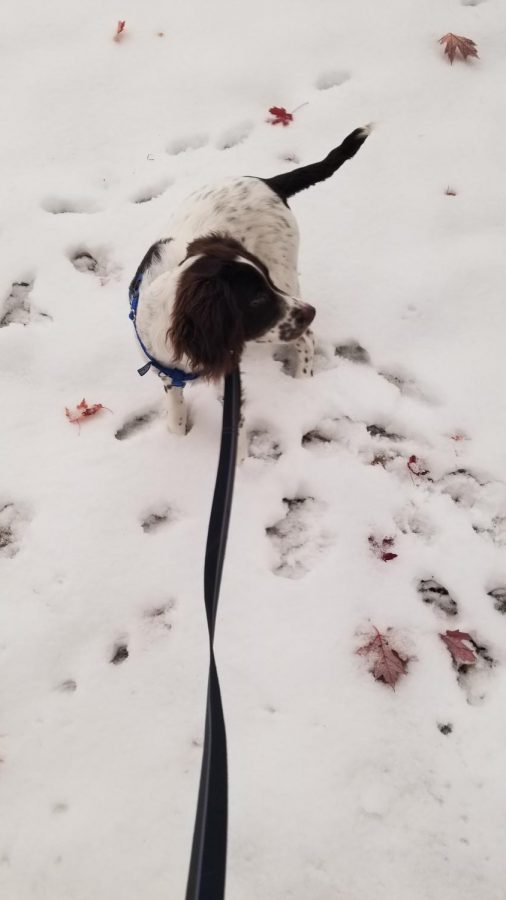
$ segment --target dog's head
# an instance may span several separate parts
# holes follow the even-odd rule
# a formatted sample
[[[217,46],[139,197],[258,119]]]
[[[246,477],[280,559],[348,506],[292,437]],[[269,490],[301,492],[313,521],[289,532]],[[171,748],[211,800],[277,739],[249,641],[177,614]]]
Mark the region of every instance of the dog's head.
[[[211,235],[196,240],[189,245],[186,259],[177,284],[170,327],[167,335],[173,346],[178,361],[186,356],[194,368],[210,379],[215,379],[231,371],[237,364],[247,341],[260,339],[264,341],[283,342],[297,340],[307,329],[315,316],[315,308],[275,288],[265,265],[235,240],[221,235]]]

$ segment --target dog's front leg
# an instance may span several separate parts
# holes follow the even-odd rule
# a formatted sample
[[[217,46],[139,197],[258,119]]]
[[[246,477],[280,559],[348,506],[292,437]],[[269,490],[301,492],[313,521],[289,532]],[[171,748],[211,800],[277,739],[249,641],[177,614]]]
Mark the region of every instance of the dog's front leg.
[[[163,382],[166,400],[166,420],[168,429],[171,433],[185,435],[187,424],[187,410],[183,394],[183,388],[173,386],[171,379],[166,376],[161,376]]]
[[[295,342],[296,354],[297,354],[294,378],[300,378],[309,377],[313,375],[313,370],[315,346],[315,341],[313,332],[309,329]]]

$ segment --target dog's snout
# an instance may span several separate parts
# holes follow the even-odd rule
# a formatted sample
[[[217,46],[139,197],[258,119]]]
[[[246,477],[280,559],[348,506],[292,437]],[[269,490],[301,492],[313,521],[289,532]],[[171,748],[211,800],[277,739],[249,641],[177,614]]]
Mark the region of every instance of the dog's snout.
[[[305,304],[297,308],[294,315],[295,321],[298,326],[307,328],[311,323],[315,317],[316,311],[314,307],[308,304]]]

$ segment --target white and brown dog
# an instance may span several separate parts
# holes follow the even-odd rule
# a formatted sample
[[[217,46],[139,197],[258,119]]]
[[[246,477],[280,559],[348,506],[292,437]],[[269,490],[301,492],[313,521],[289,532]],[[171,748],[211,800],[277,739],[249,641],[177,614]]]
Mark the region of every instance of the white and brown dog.
[[[198,377],[218,380],[238,365],[246,341],[282,343],[293,342],[297,351],[296,377],[312,374],[313,340],[309,327],[315,315],[315,308],[300,300],[297,265],[299,235],[296,221],[286,200],[300,191],[328,178],[347,160],[354,156],[371,131],[367,126],[354,131],[323,160],[271,178],[247,177],[231,178],[211,187],[206,187],[190,195],[173,220],[170,233],[151,246],[140,264],[130,286],[131,317],[141,346],[149,362],[140,371],[142,375],[152,365],[161,375],[168,402],[168,427],[172,432],[184,434],[186,430],[186,412],[183,399],[183,389],[186,382]],[[244,454],[244,436],[240,455]]]

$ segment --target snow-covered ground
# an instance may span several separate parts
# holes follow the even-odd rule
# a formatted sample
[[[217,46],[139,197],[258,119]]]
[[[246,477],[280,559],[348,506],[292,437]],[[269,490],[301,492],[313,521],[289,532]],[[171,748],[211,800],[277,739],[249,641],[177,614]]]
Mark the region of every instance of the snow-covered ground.
[[[218,450],[221,406],[206,384],[187,388],[193,427],[185,439],[168,435],[161,414],[163,395],[156,376],[136,374],[141,358],[127,317],[127,285],[140,259],[182,197],[204,182],[239,173],[269,175],[322,157],[355,127],[373,121],[377,127],[357,156],[328,182],[293,199],[300,226],[302,295],[317,306],[318,365],[313,380],[294,381],[260,348],[248,351],[243,367],[252,454],[238,473],[217,629],[217,651],[230,753],[229,900],[505,900],[506,477],[504,233],[506,204],[504,103],[506,18],[503,0],[313,0],[198,3],[53,3],[5,3],[0,11],[1,77],[0,291],[1,453],[0,488],[0,895],[3,900],[175,900],[184,896],[201,759],[207,665],[202,583],[203,550]],[[356,653],[374,638],[376,628],[408,663],[394,690],[372,676],[373,655]],[[475,39],[481,59],[449,64],[437,39],[449,31]],[[440,634],[464,631],[473,661],[459,670]],[[82,398],[109,408],[77,427],[64,417]],[[268,107],[303,105],[288,128],[266,123]],[[119,17],[127,22],[121,42],[111,40]]]

